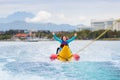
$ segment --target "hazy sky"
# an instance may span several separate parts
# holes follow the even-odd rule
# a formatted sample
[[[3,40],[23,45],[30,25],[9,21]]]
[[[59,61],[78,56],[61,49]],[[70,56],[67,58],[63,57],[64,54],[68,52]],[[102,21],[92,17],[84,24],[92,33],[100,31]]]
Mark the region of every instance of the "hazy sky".
[[[83,24],[90,25],[90,20],[93,19],[104,19],[115,18],[119,18],[120,16],[120,0],[0,0],[0,17],[4,17],[8,16],[8,15],[18,11],[23,11],[30,12],[36,15],[35,16],[34,18],[26,18],[25,20],[29,22],[46,22],[61,23],[78,24]]]

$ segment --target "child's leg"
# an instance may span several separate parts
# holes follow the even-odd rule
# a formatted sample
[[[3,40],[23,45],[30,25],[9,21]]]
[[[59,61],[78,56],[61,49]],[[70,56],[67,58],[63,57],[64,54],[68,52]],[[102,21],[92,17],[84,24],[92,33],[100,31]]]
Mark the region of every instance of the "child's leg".
[[[58,46],[56,53],[57,55],[58,53],[60,48]]]
[[[58,47],[56,53],[57,54],[63,49],[60,47]]]

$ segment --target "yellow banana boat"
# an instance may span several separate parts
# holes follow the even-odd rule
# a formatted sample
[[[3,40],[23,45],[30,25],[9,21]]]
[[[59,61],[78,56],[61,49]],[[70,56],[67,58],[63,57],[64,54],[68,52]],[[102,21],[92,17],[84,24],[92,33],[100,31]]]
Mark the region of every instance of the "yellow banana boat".
[[[59,60],[63,62],[69,61],[73,60],[71,59],[73,58],[78,61],[80,57],[80,56],[76,54],[72,54],[72,53],[69,47],[68,46],[64,46],[61,51],[57,54],[52,54],[50,58],[52,60],[58,59]]]

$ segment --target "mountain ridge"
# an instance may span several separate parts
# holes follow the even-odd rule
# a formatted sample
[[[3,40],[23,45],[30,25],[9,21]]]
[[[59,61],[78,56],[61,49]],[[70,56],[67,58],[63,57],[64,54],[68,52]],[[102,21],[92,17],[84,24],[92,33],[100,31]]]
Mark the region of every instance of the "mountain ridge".
[[[50,23],[39,23],[41,22],[37,23],[33,23],[31,22],[29,23],[24,20],[27,18],[31,18],[35,16],[34,14],[27,12],[23,12],[25,11],[21,12],[19,11],[14,13],[13,13],[4,18],[0,18],[0,30],[3,31],[13,29],[13,30],[18,29],[20,29],[27,30],[25,29],[30,30],[32,29],[37,30],[42,30],[57,31],[72,31],[76,30],[76,29],[81,27],[85,27],[85,25],[81,24],[80,23],[78,28],[78,25],[63,24],[57,24],[48,22]]]

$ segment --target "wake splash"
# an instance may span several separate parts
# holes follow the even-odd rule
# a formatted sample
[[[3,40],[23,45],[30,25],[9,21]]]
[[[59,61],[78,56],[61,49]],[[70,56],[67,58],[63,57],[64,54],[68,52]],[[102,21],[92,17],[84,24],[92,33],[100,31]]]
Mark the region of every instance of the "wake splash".
[[[95,80],[108,80],[112,79],[119,80],[120,68],[120,63],[119,52],[120,54],[119,46],[120,48],[119,42],[114,42],[100,41],[96,42],[87,48],[83,51],[77,54],[81,55],[79,56],[81,57],[79,61],[75,61],[67,62],[64,63],[57,60],[56,61],[52,61],[49,59],[50,55],[56,52],[56,48],[60,45],[55,41],[51,41],[43,42],[45,41],[41,42],[34,43],[24,42],[14,42],[0,43],[1,44],[0,47],[0,80],[27,80],[25,79],[34,80],[78,80],[90,80],[88,79]],[[70,44],[71,51],[73,52],[73,53],[77,51],[90,41],[76,41]]]

